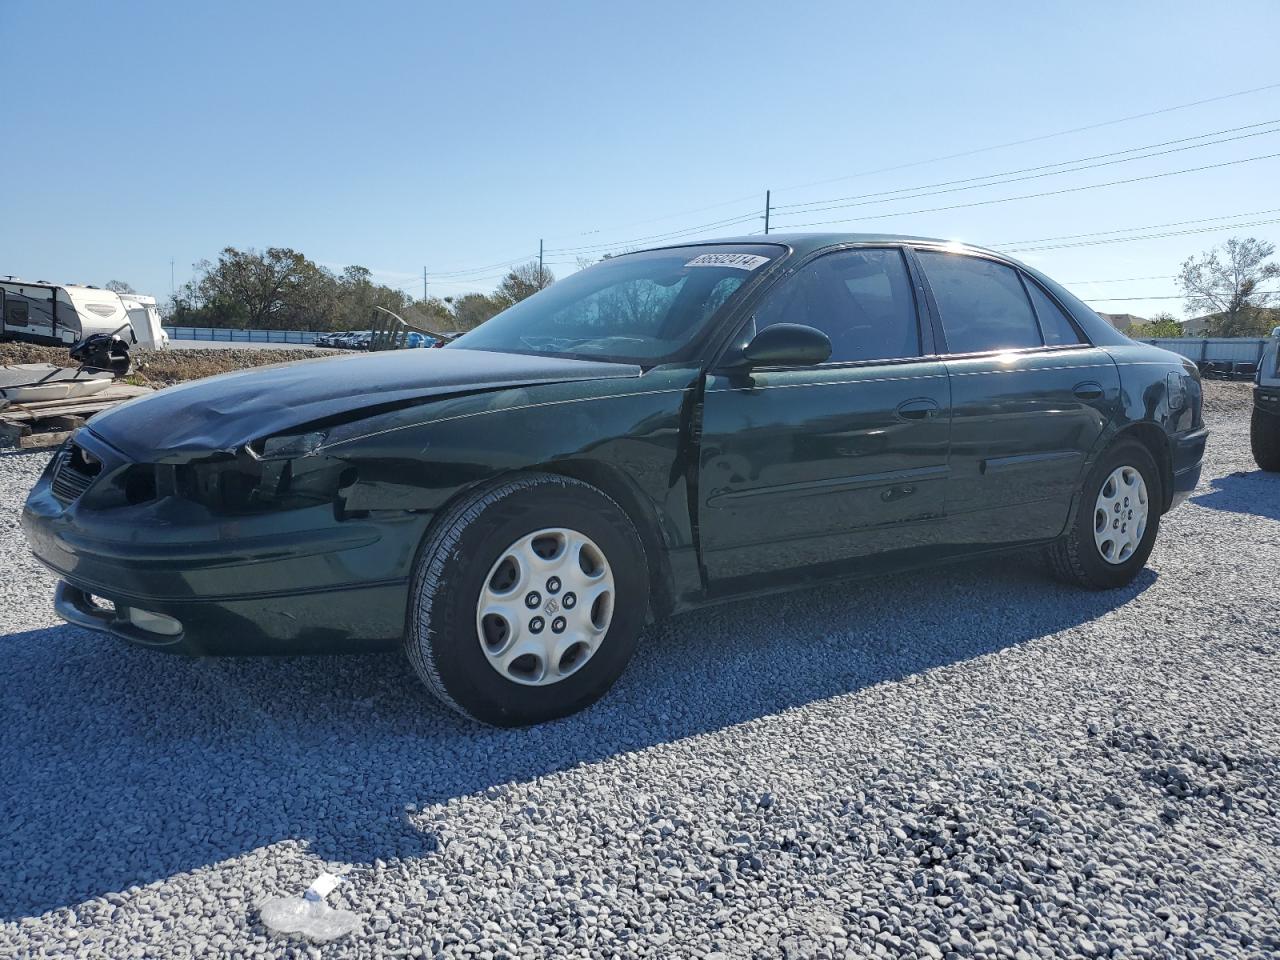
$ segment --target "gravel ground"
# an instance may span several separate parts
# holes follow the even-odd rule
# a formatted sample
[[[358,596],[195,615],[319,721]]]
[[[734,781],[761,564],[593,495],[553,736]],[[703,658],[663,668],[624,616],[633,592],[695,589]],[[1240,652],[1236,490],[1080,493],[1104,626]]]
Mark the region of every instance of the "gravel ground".
[[[0,956],[559,957],[1275,957],[1280,946],[1280,614],[1275,576],[1280,538],[1280,479],[1255,471],[1241,413],[1214,401],[1208,470],[1193,500],[1168,517],[1148,570],[1128,589],[1091,595],[1055,584],[1024,558],[982,562],[896,579],[829,587],[702,612],[651,630],[615,692],[587,713],[525,732],[471,726],[434,704],[398,656],[196,661],[139,650],[56,623],[47,606],[52,580],[29,559],[16,523],[17,506],[44,459],[34,454],[0,454],[0,558],[11,575],[0,589],[7,677],[0,702]],[[325,867],[348,875],[329,901],[362,917],[355,935],[318,947],[269,936],[257,916],[264,899],[298,893]]]

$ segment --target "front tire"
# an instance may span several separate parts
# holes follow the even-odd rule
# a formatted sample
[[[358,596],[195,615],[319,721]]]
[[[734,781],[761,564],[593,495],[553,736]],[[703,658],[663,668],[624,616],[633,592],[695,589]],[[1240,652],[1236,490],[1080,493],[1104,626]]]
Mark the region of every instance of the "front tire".
[[[1094,465],[1083,483],[1068,531],[1047,549],[1047,558],[1054,573],[1059,579],[1085,588],[1098,590],[1122,587],[1130,583],[1146,563],[1158,533],[1163,495],[1159,471],[1148,449],[1134,440],[1120,440],[1107,450]]]
[[[642,543],[630,519],[612,499],[588,483],[549,474],[526,474],[465,496],[437,520],[424,543],[415,567],[406,625],[405,646],[409,660],[424,683],[442,702],[471,719],[499,726],[522,726],[575,713],[599,699],[617,679],[632,656],[648,605],[647,563]]]
[[[1251,414],[1250,435],[1252,452],[1256,462],[1261,469],[1268,472],[1280,472],[1280,416],[1261,411],[1255,406]]]

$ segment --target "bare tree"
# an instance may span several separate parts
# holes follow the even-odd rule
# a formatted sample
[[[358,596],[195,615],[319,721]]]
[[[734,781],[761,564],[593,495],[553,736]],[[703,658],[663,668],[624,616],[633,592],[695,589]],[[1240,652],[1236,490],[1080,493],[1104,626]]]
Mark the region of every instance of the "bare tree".
[[[1212,249],[1199,257],[1190,257],[1182,265],[1177,279],[1185,298],[1186,308],[1190,314],[1213,314],[1207,329],[1211,336],[1248,336],[1265,335],[1268,322],[1262,310],[1274,300],[1274,292],[1260,289],[1262,283],[1280,277],[1280,265],[1268,261],[1276,249],[1274,244],[1252,238],[1231,238],[1223,246]]]
[[[493,296],[509,305],[519,302],[555,282],[555,275],[544,267],[540,268],[539,261],[533,259],[512,269],[502,281]]]
[[[133,294],[137,292],[129,283],[112,279],[105,284],[105,289],[121,294]]]

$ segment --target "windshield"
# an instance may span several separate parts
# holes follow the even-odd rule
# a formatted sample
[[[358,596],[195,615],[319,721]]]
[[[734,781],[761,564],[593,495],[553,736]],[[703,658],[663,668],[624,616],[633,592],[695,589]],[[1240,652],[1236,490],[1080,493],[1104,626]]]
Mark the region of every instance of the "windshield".
[[[511,307],[449,344],[453,348],[611,360],[649,365],[683,358],[702,332],[709,329],[713,319],[744,283],[786,249],[772,244],[720,244],[663,249],[610,258],[570,276]]]

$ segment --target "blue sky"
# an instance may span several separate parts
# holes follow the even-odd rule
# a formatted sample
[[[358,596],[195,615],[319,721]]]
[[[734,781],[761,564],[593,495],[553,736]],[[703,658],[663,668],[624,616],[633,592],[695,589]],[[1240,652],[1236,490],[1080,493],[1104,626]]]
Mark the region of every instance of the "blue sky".
[[[861,195],[878,202],[817,213],[780,210],[772,226],[850,219],[821,229],[914,233],[998,244],[1280,209],[1280,157],[1055,196],[915,214],[906,211],[1061,189],[1280,153],[1280,122],[1205,138],[1248,137],[1100,168],[893,202],[865,195],[1036,167],[1280,120],[1280,87],[1035,142],[867,175],[862,174],[1279,83],[1280,5],[1272,0],[1233,3],[1228,17],[1206,3],[665,3],[216,3],[45,4],[0,0],[0,97],[8,135],[0,159],[8,211],[0,234],[0,274],[99,283],[115,278],[167,298],[172,257],[179,285],[223,246],[290,246],[333,268],[356,262],[420,294],[423,265],[436,295],[493,288],[502,262],[535,252],[542,236],[556,272],[572,270],[580,246],[592,255],[655,235],[761,212],[767,187],[779,206]],[[1019,254],[1089,298],[1174,295],[1172,275],[1184,258],[1236,233],[1280,240],[1280,223],[1248,228]],[[1136,300],[1094,304],[1115,312],[1180,311],[1180,300]],[[759,229],[751,220],[690,237]],[[1278,210],[1220,223],[1280,218]]]

